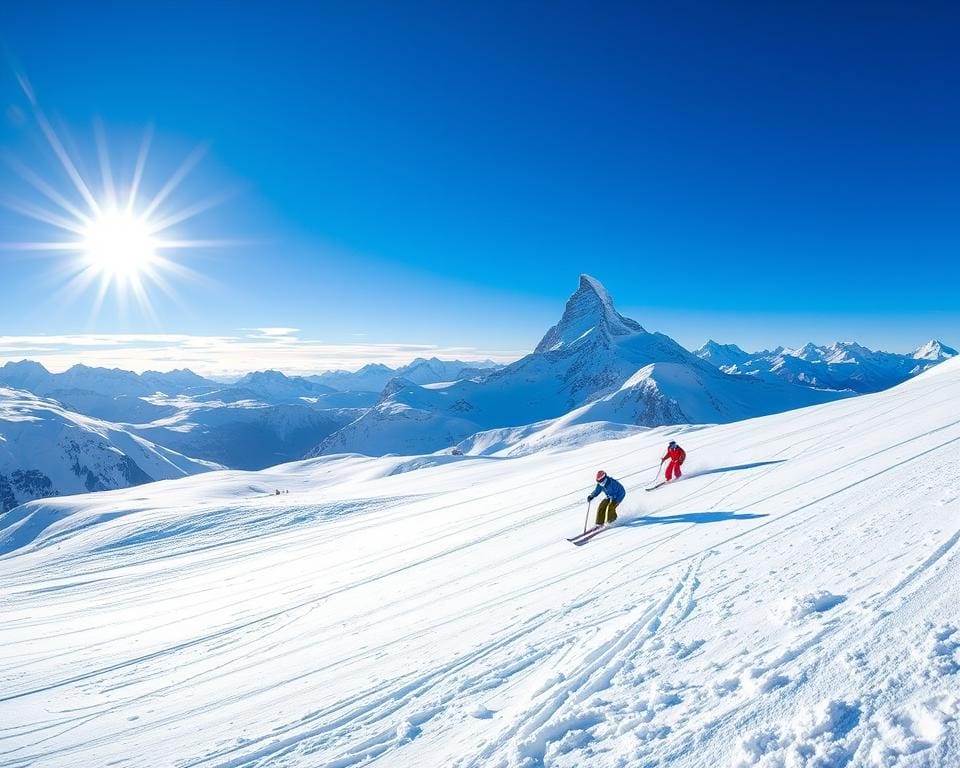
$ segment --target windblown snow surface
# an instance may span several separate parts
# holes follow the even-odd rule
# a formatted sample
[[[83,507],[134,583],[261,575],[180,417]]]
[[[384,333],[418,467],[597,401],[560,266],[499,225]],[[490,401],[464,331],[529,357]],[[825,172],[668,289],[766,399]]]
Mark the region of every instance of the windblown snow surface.
[[[684,480],[648,494],[669,428],[570,450],[517,457],[449,457],[422,469],[408,458],[327,457],[256,473],[222,472],[120,491],[30,503],[0,519],[0,766],[91,766],[719,766],[960,766],[960,360],[953,360],[890,391],[743,422],[687,431],[680,437],[689,454]],[[601,466],[629,488],[620,523],[579,548],[563,539],[582,528],[591,476]]]

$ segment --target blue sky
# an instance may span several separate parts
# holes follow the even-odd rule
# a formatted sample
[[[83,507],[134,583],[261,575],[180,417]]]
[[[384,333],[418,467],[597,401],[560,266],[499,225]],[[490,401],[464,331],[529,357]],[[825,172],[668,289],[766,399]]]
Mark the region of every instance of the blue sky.
[[[152,291],[153,317],[109,293],[96,313],[93,290],[64,299],[61,255],[8,250],[0,253],[4,287],[0,321],[9,338],[47,334],[161,334],[234,339],[250,328],[293,327],[299,337],[364,358],[364,344],[421,346],[429,352],[511,356],[530,349],[558,316],[581,271],[605,282],[622,312],[693,347],[711,337],[750,348],[852,337],[872,347],[906,351],[933,336],[960,343],[958,195],[960,191],[960,59],[953,34],[959,14],[949,4],[711,3],[230,3],[37,3],[4,9],[1,147],[68,193],[72,188],[45,143],[15,73],[26,74],[42,109],[97,188],[94,119],[102,121],[117,175],[129,174],[146,125],[155,129],[143,188],[156,191],[198,144],[210,148],[168,202],[182,207],[228,192],[228,199],[177,228],[184,238],[231,240],[225,247],[179,250],[174,258],[197,274],[168,280],[177,299]],[[0,210],[0,240],[35,241],[52,237],[49,226]],[[2,172],[5,197],[30,198],[30,187],[8,169]],[[17,356],[11,341],[0,356]]]

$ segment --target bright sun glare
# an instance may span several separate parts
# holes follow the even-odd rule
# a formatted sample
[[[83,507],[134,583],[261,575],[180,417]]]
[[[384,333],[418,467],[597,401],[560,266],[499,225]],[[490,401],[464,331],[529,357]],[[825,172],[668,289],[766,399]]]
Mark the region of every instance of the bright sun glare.
[[[67,186],[52,183],[16,161],[10,160],[17,173],[33,188],[32,198],[10,201],[7,206],[60,232],[54,239],[15,243],[0,243],[0,247],[33,252],[63,252],[69,256],[60,264],[67,279],[63,289],[64,298],[75,297],[93,287],[96,293],[90,316],[96,316],[109,292],[115,292],[122,309],[130,293],[145,313],[155,316],[147,289],[155,288],[174,298],[172,279],[184,280],[196,277],[196,273],[171,256],[174,251],[227,245],[229,241],[184,239],[173,234],[188,220],[219,203],[222,198],[211,198],[183,207],[173,201],[175,190],[204,155],[204,147],[198,147],[149,194],[144,194],[147,183],[145,168],[153,131],[146,131],[130,176],[121,180],[114,177],[103,127],[98,122],[95,127],[99,179],[87,177],[80,169],[91,166],[74,158],[40,107],[26,77],[19,76],[21,87],[32,107],[36,122],[58,162]]]
[[[84,231],[82,243],[85,257],[91,267],[104,276],[116,279],[136,280],[144,271],[149,269],[156,259],[156,244],[146,223],[128,212],[108,211],[92,221]]]

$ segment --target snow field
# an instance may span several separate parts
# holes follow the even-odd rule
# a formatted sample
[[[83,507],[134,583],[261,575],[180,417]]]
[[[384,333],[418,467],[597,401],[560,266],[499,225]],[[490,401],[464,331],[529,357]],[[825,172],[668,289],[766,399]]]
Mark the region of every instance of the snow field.
[[[960,633],[956,612],[960,590],[960,365],[952,361],[888,392],[733,424],[684,431],[678,438],[689,454],[683,481],[645,494],[671,431],[663,428],[562,452],[515,457],[446,457],[436,466],[406,458],[328,457],[254,473],[220,472],[109,493],[32,503],[0,519],[0,766],[152,765],[189,766],[620,766],[951,766],[960,764]],[[625,483],[628,493],[619,523],[580,548],[563,541],[583,527],[586,497],[598,467]]]

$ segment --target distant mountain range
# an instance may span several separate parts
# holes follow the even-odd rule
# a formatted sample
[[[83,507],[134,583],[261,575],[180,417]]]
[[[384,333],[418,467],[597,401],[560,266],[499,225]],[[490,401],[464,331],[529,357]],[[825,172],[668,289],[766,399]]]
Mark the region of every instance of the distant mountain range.
[[[341,391],[380,393],[392,379],[399,378],[416,384],[423,385],[472,378],[486,374],[502,366],[491,361],[473,362],[455,361],[444,361],[434,357],[428,359],[418,358],[409,364],[395,369],[381,364],[373,364],[365,366],[355,372],[339,370],[308,377],[309,380]]]
[[[908,355],[871,350],[854,342],[836,342],[827,346],[820,346],[810,343],[796,349],[779,348],[752,353],[746,352],[734,344],[720,344],[711,340],[694,353],[729,374],[750,376],[758,379],[786,381],[822,389],[849,389],[861,394],[880,391],[900,383],[959,353],[938,341],[931,340]]]
[[[154,443],[116,425],[67,411],[58,402],[20,391],[0,386],[0,513],[31,499],[50,496],[120,488],[160,479],[170,479],[220,468],[217,464],[196,460]]]
[[[553,419],[576,410],[580,421],[603,421],[649,426],[670,424],[727,422],[828,401],[853,394],[849,392],[829,392],[778,380],[767,380],[726,374],[662,334],[647,332],[639,323],[620,314],[600,281],[582,274],[577,291],[568,300],[561,321],[549,329],[533,353],[505,367],[480,376],[451,383],[422,386],[403,378],[394,379],[382,392],[379,402],[357,419],[322,441],[312,455],[352,452],[371,455],[428,453],[450,446],[479,431],[518,426]]]
[[[61,373],[52,373],[39,363],[27,360],[11,362],[0,367],[0,385],[28,391],[38,395],[47,396],[66,391],[90,391],[105,396],[142,396],[162,392],[169,394],[180,394],[200,392],[219,388],[224,385],[200,376],[187,369],[179,369],[164,373],[149,371],[139,374],[119,369],[96,368],[78,364]]]
[[[249,373],[231,384],[204,378],[188,370],[138,373],[77,365],[61,373],[52,373],[37,362],[21,361],[0,366],[0,509],[38,497],[118,488],[218,468],[259,469],[301,458],[324,438],[354,420],[378,400],[379,393],[365,389],[374,383],[370,374],[339,372],[312,377],[287,376],[272,370]],[[455,374],[472,375],[495,364],[419,359],[398,370],[376,365],[376,373],[386,384],[401,370],[425,383],[445,380]],[[339,381],[341,387],[356,386],[355,390],[332,387],[317,380],[329,377]]]
[[[872,351],[852,342],[749,353],[732,344],[709,342],[693,354],[664,334],[647,332],[639,323],[620,314],[602,283],[583,274],[558,323],[548,330],[532,353],[509,365],[421,357],[398,369],[375,363],[353,372],[340,370],[309,376],[289,376],[274,370],[255,371],[227,384],[184,370],[142,373],[77,365],[57,374],[30,360],[0,366],[0,508],[42,496],[114,488],[222,467],[255,470],[309,456],[343,453],[416,455],[451,449],[470,454],[514,455],[631,434],[644,427],[728,422],[888,388],[958,353],[935,340],[906,355]]]

